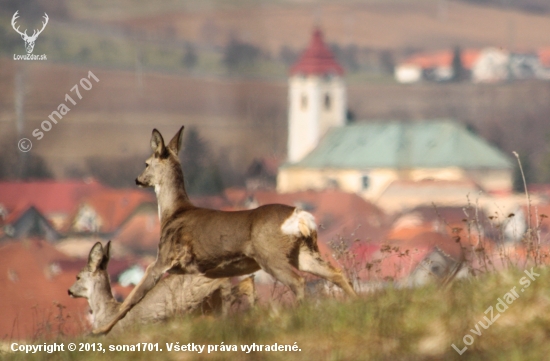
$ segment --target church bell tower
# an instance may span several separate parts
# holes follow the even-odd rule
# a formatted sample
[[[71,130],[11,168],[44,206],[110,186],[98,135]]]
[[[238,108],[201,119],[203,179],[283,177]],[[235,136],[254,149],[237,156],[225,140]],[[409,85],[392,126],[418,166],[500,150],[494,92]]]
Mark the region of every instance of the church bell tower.
[[[308,47],[290,70],[289,86],[288,147],[287,157],[290,163],[298,162],[317,146],[320,139],[330,127],[336,127],[345,125],[346,113],[346,91],[342,76],[344,72],[325,43],[321,30],[315,29]]]

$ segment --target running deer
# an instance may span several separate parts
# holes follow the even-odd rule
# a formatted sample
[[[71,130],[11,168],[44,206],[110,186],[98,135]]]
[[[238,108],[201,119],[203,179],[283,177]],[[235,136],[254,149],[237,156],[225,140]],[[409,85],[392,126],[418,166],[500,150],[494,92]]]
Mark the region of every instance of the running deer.
[[[143,278],[121,306],[119,312],[108,325],[94,330],[94,334],[105,334],[152,289],[165,272],[178,272],[204,275],[210,278],[230,277],[249,274],[262,269],[284,284],[290,287],[299,302],[304,298],[304,279],[296,270],[305,271],[328,280],[340,287],[350,296],[355,297],[355,292],[346,276],[321,258],[317,244],[317,228],[312,214],[298,208],[279,204],[265,205],[252,210],[236,211],[221,211],[196,207],[190,201],[185,189],[183,172],[178,156],[181,147],[183,126],[166,146],[161,134],[155,128],[152,133],[151,146],[153,153],[145,162],[145,170],[136,180],[137,185],[143,187],[154,187],[158,202],[161,231],[161,236],[156,260],[147,269]]]
[[[231,304],[240,300],[241,296],[246,296],[250,305],[254,305],[256,296],[253,279],[249,277],[232,287],[229,278],[212,279],[199,275],[170,275],[159,281],[158,285],[153,289],[129,312],[127,316],[116,325],[112,332],[118,332],[136,325],[155,322],[168,319],[174,316],[194,312],[225,312]],[[76,298],[86,298],[92,313],[93,321],[91,326],[95,329],[105,326],[119,311],[121,304],[112,296],[110,279],[107,268],[110,257],[110,241],[103,247],[101,243],[97,242],[90,251],[87,265],[78,273],[76,282],[67,290],[70,296]]]

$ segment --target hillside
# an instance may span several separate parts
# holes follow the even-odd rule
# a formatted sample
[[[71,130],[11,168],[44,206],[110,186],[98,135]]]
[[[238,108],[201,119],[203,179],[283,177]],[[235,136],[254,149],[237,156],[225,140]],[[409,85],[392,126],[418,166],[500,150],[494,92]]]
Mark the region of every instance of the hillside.
[[[91,6],[88,1],[80,0],[78,5],[71,5],[77,18],[98,20],[149,33],[168,39],[184,39],[188,41],[216,46],[225,46],[232,37],[260,46],[276,57],[283,45],[297,50],[303,47],[304,39],[296,34],[308,34],[316,23],[326,31],[329,41],[343,45],[351,44],[372,49],[437,49],[455,46],[472,47],[493,46],[517,49],[529,49],[550,45],[550,41],[545,34],[550,32],[550,15],[539,12],[522,12],[515,9],[495,6],[483,6],[469,2],[425,0],[421,1],[393,1],[389,2],[371,1],[356,2],[352,1],[341,1],[337,3],[321,1],[312,2],[264,1],[260,3],[238,2],[232,5],[222,2],[207,2],[202,7],[189,2],[180,3],[167,2],[156,10],[148,6],[147,11],[135,1],[128,0],[115,7],[105,4]],[[132,5],[132,11],[128,11],[124,3]]]

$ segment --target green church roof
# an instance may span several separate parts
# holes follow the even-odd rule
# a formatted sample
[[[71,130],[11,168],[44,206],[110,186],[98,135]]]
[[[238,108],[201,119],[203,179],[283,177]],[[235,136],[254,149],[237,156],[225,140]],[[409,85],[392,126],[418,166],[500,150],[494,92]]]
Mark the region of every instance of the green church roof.
[[[444,119],[419,122],[384,121],[354,124],[330,129],[320,142],[318,146],[302,160],[293,164],[286,164],[285,167],[366,169],[373,168],[396,168],[400,169],[421,168],[459,167],[466,169],[478,169],[489,168],[493,169],[512,168],[512,163],[506,155],[479,136],[466,129],[464,125]]]

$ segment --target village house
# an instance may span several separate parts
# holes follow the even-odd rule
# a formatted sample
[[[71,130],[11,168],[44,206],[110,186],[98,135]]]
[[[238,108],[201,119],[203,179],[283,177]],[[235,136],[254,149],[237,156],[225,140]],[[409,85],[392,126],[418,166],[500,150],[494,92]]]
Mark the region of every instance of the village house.
[[[88,178],[87,180],[75,180],[16,182],[0,182],[0,242],[7,242],[11,240],[42,239],[55,244],[57,248],[67,254],[77,257],[87,257],[92,244],[99,241],[113,240],[113,247],[121,254],[132,254],[136,255],[155,254],[160,232],[160,226],[158,218],[158,208],[153,193],[142,190],[113,189]]]
[[[549,51],[546,47],[533,52],[511,51],[494,47],[488,47],[480,50],[476,49],[465,49],[461,51],[446,50],[431,52],[424,52],[412,55],[401,62],[395,67],[394,75],[397,82],[404,84],[416,83],[422,81],[446,82],[452,80],[470,80],[476,83],[490,83],[511,80],[534,79],[550,79]],[[460,65],[464,73],[457,79],[453,65],[456,56],[460,56]]]
[[[80,199],[107,188],[91,178],[83,180],[52,180],[21,182],[14,182],[6,181],[0,182],[0,208],[6,216],[23,207],[33,206],[40,214],[44,216],[57,231],[61,231],[67,228],[71,217],[75,210]]]
[[[74,216],[71,221],[70,232],[75,233],[85,233],[100,234],[108,236],[112,235],[136,212],[140,211],[139,207],[145,207],[149,211],[152,207],[156,212],[156,201],[154,195],[146,191],[135,189],[108,189],[93,194],[80,200],[80,201]]]
[[[453,68],[453,60],[456,55],[450,48],[449,50],[415,54],[406,59],[396,66],[394,72],[395,79],[400,83],[406,84],[411,83],[415,83],[424,80],[440,82],[449,81],[455,76]],[[464,49],[457,54],[460,55],[461,65],[466,74],[462,75],[469,80],[473,68],[478,59],[480,54],[479,50],[473,49]]]
[[[61,235],[53,226],[47,218],[38,211],[36,207],[23,204],[14,209],[9,214],[0,211],[0,242],[12,239],[31,238],[41,238],[53,243],[60,239]]]

